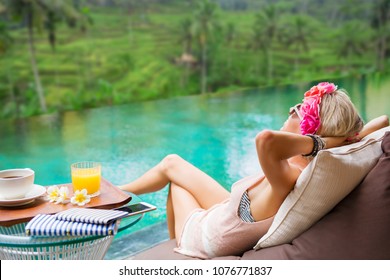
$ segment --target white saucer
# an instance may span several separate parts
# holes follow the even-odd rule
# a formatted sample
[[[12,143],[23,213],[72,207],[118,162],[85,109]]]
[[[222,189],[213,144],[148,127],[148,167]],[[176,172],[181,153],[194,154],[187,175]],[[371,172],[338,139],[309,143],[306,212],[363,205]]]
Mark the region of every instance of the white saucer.
[[[0,196],[0,206],[4,206],[8,207],[13,206],[19,206],[31,203],[37,198],[41,196],[46,192],[46,188],[42,186],[35,184],[34,183],[33,189],[29,192],[26,194],[24,198],[12,199],[6,199]]]

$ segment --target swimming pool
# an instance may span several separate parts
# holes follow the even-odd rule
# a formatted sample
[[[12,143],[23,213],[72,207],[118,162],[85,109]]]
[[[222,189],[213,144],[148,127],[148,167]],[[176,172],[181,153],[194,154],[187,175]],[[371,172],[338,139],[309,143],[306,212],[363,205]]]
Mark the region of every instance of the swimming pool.
[[[213,177],[229,190],[232,183],[245,176],[255,173],[259,169],[254,143],[254,136],[264,128],[279,129],[287,117],[289,107],[301,101],[303,92],[310,87],[312,83],[295,86],[288,86],[250,90],[218,96],[193,96],[136,103],[126,105],[47,115],[16,121],[0,121],[0,169],[23,167],[30,167],[36,171],[36,184],[49,185],[70,182],[70,163],[86,160],[102,162],[102,175],[116,185],[131,181],[156,164],[165,156],[172,153],[178,154]],[[390,79],[378,79],[374,77],[336,80],[339,86],[349,89],[351,97],[366,120],[382,114],[390,114],[390,96],[387,91],[390,87]],[[160,192],[141,196],[133,201],[145,200],[157,206],[158,210],[147,214],[138,224],[115,238],[137,231],[150,225],[159,223],[165,220],[165,210],[167,187]]]

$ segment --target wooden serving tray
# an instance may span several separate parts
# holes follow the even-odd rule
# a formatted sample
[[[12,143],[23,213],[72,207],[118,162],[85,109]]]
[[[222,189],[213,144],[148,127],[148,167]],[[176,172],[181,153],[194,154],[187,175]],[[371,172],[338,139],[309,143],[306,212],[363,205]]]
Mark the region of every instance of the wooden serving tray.
[[[27,222],[38,214],[52,214],[71,208],[80,207],[71,203],[63,204],[55,204],[46,200],[45,196],[35,199],[32,203],[22,206],[6,207],[0,206],[0,226],[11,226],[18,223]],[[103,177],[101,181],[100,195],[96,197],[93,197],[89,203],[81,207],[85,208],[89,208],[112,209],[123,205],[129,202],[132,198],[132,197],[115,186],[105,179]],[[72,183],[66,184],[58,184],[59,187],[64,186],[68,187],[70,197],[73,196],[73,192]]]

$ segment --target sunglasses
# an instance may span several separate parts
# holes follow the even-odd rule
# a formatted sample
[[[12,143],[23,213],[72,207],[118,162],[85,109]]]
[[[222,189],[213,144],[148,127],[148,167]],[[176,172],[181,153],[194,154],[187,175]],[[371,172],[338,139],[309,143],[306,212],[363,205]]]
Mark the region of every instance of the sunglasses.
[[[290,108],[289,115],[293,115],[295,113],[301,121],[302,119],[302,115],[300,113],[300,109],[302,104],[300,103],[296,105],[295,106]]]

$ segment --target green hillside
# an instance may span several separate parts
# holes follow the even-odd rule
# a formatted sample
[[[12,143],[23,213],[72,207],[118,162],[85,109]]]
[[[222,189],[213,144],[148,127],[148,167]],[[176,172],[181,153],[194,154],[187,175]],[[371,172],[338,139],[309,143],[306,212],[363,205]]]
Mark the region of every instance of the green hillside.
[[[47,32],[43,29],[35,33],[35,43],[37,63],[49,112],[126,103],[128,102],[201,93],[201,73],[202,49],[196,36],[192,38],[190,52],[191,64],[179,59],[185,51],[182,24],[185,19],[193,20],[196,13],[195,1],[152,1],[142,8],[119,4],[109,6],[93,5],[84,0],[91,22],[83,32],[80,28],[70,28],[63,22],[57,24],[55,51],[51,47],[47,38]],[[378,70],[376,63],[377,54],[372,44],[374,31],[369,26],[369,14],[366,20],[346,19],[339,20],[338,24],[326,22],[316,17],[294,11],[294,7],[283,5],[276,6],[278,13],[277,19],[278,32],[268,48],[264,47],[267,37],[262,37],[263,47],[255,44],[256,17],[264,11],[265,3],[263,7],[239,10],[217,7],[212,18],[216,25],[208,35],[207,54],[207,93],[228,92],[239,89],[279,84],[288,84],[369,72]],[[27,28],[15,28],[15,23],[6,17],[7,26],[12,27],[8,32],[12,38],[12,45],[0,55],[0,93],[1,107],[0,118],[31,116],[41,112],[36,92],[30,59]],[[294,31],[294,23],[299,15],[302,19],[305,39],[307,43],[306,49],[288,38]],[[345,28],[349,23],[355,32],[359,26],[363,29],[354,35]],[[356,50],[343,47],[356,44]],[[271,60],[272,66],[271,77],[269,66]]]

